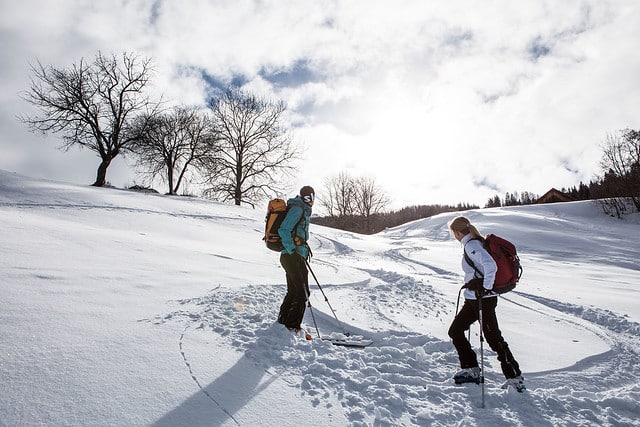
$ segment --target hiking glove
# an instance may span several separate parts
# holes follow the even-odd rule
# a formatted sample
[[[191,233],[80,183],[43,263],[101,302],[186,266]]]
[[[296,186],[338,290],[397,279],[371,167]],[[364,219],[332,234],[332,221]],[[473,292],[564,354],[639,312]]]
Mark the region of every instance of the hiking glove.
[[[465,287],[473,291],[482,291],[484,290],[483,286],[483,282],[484,282],[483,278],[474,278],[465,284]]]
[[[477,299],[479,299],[491,293],[492,291],[487,289],[483,287],[479,288],[481,289],[475,290],[475,295]]]

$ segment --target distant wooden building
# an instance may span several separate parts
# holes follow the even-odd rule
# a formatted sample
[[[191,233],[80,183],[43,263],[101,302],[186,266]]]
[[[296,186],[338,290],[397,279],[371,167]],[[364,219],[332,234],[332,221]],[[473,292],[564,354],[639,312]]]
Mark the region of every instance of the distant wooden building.
[[[567,202],[576,201],[572,197],[554,188],[552,188],[539,198],[536,202],[538,204],[550,203],[561,202]]]

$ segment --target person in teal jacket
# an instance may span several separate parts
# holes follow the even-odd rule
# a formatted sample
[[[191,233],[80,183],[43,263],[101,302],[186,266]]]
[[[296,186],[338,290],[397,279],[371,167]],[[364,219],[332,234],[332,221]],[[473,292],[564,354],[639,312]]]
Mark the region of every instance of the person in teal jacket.
[[[281,252],[280,262],[286,273],[287,291],[280,308],[278,322],[284,325],[289,329],[299,332],[304,314],[309,293],[308,280],[308,270],[306,264],[310,252],[308,246],[310,217],[316,194],[311,186],[305,186],[300,189],[300,194],[294,198],[288,200],[289,210],[278,231],[284,248]]]

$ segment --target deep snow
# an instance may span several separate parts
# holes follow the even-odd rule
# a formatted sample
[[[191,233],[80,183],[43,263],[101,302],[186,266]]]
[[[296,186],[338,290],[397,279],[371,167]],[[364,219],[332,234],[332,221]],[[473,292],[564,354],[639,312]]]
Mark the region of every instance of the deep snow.
[[[495,233],[516,242],[525,271],[519,288],[501,298],[497,311],[502,330],[524,372],[528,390],[523,394],[499,388],[503,382],[495,356],[485,344],[486,408],[480,408],[480,386],[454,386],[450,376],[458,369],[456,355],[446,333],[455,311],[457,293],[461,284],[461,249],[445,227],[454,214],[445,214],[404,225],[371,237],[312,225],[313,270],[345,331],[374,340],[367,349],[350,349],[295,336],[274,322],[285,287],[277,254],[263,247],[264,212],[191,198],[155,195],[37,180],[0,170],[0,426],[120,426],[143,425],[155,426],[494,425],[554,426],[640,425],[640,301],[640,219],[637,214],[620,221],[606,216],[591,202],[475,210],[465,213],[483,233]],[[311,302],[321,334],[342,333],[318,287],[313,282]],[[315,336],[314,325],[308,309],[304,321]],[[472,343],[479,345],[477,326],[472,327]]]

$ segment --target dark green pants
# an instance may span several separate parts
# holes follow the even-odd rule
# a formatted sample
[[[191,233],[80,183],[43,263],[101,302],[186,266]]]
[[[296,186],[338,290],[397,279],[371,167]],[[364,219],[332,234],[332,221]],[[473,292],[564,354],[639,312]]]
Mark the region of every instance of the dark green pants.
[[[278,322],[289,328],[300,328],[306,306],[307,296],[309,292],[308,283],[308,271],[303,257],[296,253],[292,255],[281,254],[280,258],[280,262],[286,273],[287,291],[280,308]]]

